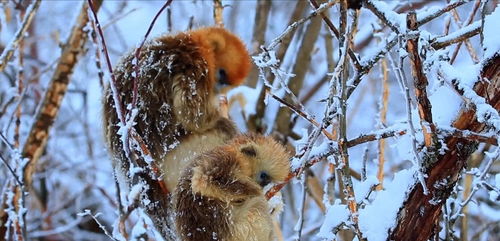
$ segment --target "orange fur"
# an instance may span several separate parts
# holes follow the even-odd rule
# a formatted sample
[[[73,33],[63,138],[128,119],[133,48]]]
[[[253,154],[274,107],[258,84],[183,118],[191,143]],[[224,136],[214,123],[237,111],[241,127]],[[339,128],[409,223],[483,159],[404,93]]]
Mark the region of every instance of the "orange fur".
[[[219,71],[224,70],[224,83],[232,87],[241,84],[249,73],[251,62],[243,42],[236,36],[223,28],[207,27],[171,35],[164,35],[147,42],[143,47],[139,64],[140,73],[135,80],[138,86],[138,113],[134,127],[150,150],[152,157],[162,166],[164,179],[170,191],[177,185],[179,175],[192,158],[219,145],[224,144],[237,133],[236,128],[228,118],[219,111],[217,98],[220,90],[215,85],[223,80],[217,78]],[[119,121],[115,109],[111,90],[108,86],[104,95],[103,107],[104,125],[108,147],[124,173],[129,170],[128,160],[124,153],[117,125]],[[114,71],[117,82],[117,88],[121,95],[121,105],[125,107],[132,102],[135,51],[131,51],[123,56]]]
[[[225,70],[227,73],[229,85],[237,85],[241,84],[249,73],[251,66],[251,61],[247,51],[241,40],[235,35],[223,28],[215,27],[208,27],[191,31],[189,34],[194,41],[198,42],[201,48],[208,48],[201,51],[208,63],[210,76],[215,80],[215,71],[220,68]]]

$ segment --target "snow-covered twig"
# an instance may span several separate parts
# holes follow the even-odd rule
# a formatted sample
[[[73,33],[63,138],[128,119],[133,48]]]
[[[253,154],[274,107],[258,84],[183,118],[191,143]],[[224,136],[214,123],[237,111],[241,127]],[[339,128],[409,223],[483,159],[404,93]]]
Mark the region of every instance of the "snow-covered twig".
[[[305,218],[304,219],[306,202],[307,184],[307,180],[306,175],[307,175],[304,171],[301,178],[302,190],[299,210],[299,217],[296,225],[294,229],[297,233],[297,240],[301,240],[302,234]]]
[[[331,133],[320,125],[314,118],[309,115],[311,114],[306,113],[295,106],[287,102],[270,91],[266,93],[268,94],[273,98],[293,111],[298,115],[302,117],[309,122],[314,126],[321,129],[321,131],[328,139],[333,141],[335,138],[332,133]]]
[[[397,35],[393,34],[387,38],[389,39],[384,46],[380,47],[378,51],[372,56],[365,60],[361,60],[363,67],[361,71],[356,72],[355,76],[350,80],[348,85],[347,94],[348,98],[349,98],[361,81],[364,76],[369,73],[373,66],[381,59],[386,56],[389,51],[398,43]]]
[[[116,241],[120,241],[119,240],[115,238],[109,233],[104,225],[99,221],[97,217],[100,216],[100,213],[95,214],[95,215],[88,209],[87,209],[83,212],[76,214],[81,217],[88,216],[92,217],[93,220],[98,224],[99,228],[103,231],[106,236],[112,240]]]
[[[421,15],[419,15],[417,16],[418,26],[420,26],[440,16],[445,13],[458,7],[468,2],[469,1],[464,0],[460,0],[458,1],[450,2],[449,4],[442,8],[436,11],[423,16]]]
[[[428,81],[427,76],[424,72],[423,64],[420,55],[418,46],[420,33],[417,30],[417,21],[415,12],[410,12],[407,16],[407,25],[408,31],[413,31],[417,34],[408,37],[406,47],[411,64],[412,73],[416,98],[418,107],[418,113],[420,117],[420,122],[424,139],[424,143],[427,148],[427,155],[434,159],[438,141],[436,135],[436,128],[432,116],[431,104],[427,92]],[[425,165],[425,163],[421,163],[421,165]]]
[[[470,25],[474,19],[474,17],[478,10],[481,2],[481,0],[476,0],[476,1],[472,10],[468,18],[465,23],[465,26]],[[453,64],[457,56],[463,42],[459,42],[456,47],[451,57],[450,62],[452,64]],[[468,39],[465,39],[465,41],[468,41]],[[481,22],[481,20],[478,21]],[[474,56],[473,54],[472,56]],[[471,53],[472,55],[472,52]]]
[[[379,19],[393,31],[396,33],[399,33],[404,32],[404,25],[402,25],[401,16],[395,12],[387,8],[385,7],[387,7],[385,2],[373,1],[374,0],[369,0],[365,2],[364,6],[374,13]]]
[[[274,50],[282,41],[286,36],[298,28],[298,27],[317,15],[322,13],[330,8],[338,2],[338,0],[331,0],[326,3],[323,4],[309,15],[306,17],[299,20],[288,26],[286,30],[282,32],[279,36],[272,40],[270,44],[268,45],[266,49],[269,50]]]
[[[480,175],[475,179],[475,184],[472,190],[467,198],[462,202],[458,204],[457,211],[453,214],[452,214],[450,218],[451,220],[455,220],[459,217],[462,212],[463,208],[472,200],[472,198],[476,192],[480,189],[481,183],[485,180],[490,169],[493,165],[493,163],[499,159],[500,157],[500,147],[496,147],[494,152],[489,154],[489,159]]]
[[[350,212],[350,219],[353,224],[355,233],[359,241],[362,240],[362,235],[358,226],[358,207],[356,201],[353,182],[350,174],[349,161],[349,156],[347,144],[347,102],[348,98],[347,85],[349,64],[347,51],[350,47],[355,29],[349,28],[347,25],[348,18],[347,13],[347,1],[343,0],[341,3],[340,12],[340,24],[339,53],[340,59],[336,68],[340,69],[338,78],[335,78],[338,84],[339,98],[338,106],[334,106],[332,101],[332,107],[341,111],[338,113],[339,129],[339,133],[338,137],[340,156],[340,163],[337,168],[340,174],[340,178],[344,184],[342,192],[345,194],[345,201]],[[335,93],[330,92],[330,96]],[[353,22],[357,21],[356,17]]]
[[[97,37],[95,21],[91,19],[89,19],[90,22],[92,26],[92,29],[88,31],[89,38],[90,38],[94,46],[95,50],[95,54],[94,56],[95,60],[95,64],[98,71],[97,76],[98,74],[99,82],[101,87],[104,87],[104,73],[102,69],[101,57],[99,49],[99,45]]]
[[[461,42],[480,33],[481,27],[481,21],[477,21],[454,32],[447,35],[446,36],[438,37],[430,41],[433,48],[437,50],[448,46],[457,43]]]
[[[323,19],[325,23],[331,31],[336,37],[338,40],[340,36],[340,34],[338,30],[334,25],[328,16],[323,12],[320,14]],[[362,67],[356,55],[353,50],[349,47],[348,52],[349,56],[353,63],[357,71],[361,71]],[[309,0],[309,1],[314,8],[317,9],[320,7],[316,0]]]
[[[14,54],[15,51],[21,41],[25,35],[26,32],[31,24],[38,9],[41,3],[41,0],[37,0],[32,2],[26,11],[26,15],[23,21],[21,27],[17,31],[13,38],[3,51],[0,57],[0,72],[3,72],[7,64]]]
[[[418,179],[422,186],[424,195],[428,195],[428,189],[426,185],[422,168],[422,160],[418,152],[417,147],[417,143],[415,127],[414,127],[412,119],[412,110],[410,92],[407,79],[403,68],[404,54],[400,52],[399,64],[396,64],[395,61],[391,55],[388,55],[389,59],[394,71],[396,72],[396,77],[404,94],[406,102],[406,109],[408,126],[410,131],[411,137],[411,145],[414,156],[413,162],[416,168]],[[402,48],[399,49],[402,51]]]
[[[472,45],[471,41],[468,39],[466,39],[465,42],[467,49],[473,61],[476,63],[479,61],[477,54]],[[458,13],[454,8],[451,12],[451,14],[453,17],[455,21],[455,22],[459,27],[460,28],[465,27],[462,24],[462,22]],[[486,4],[483,3],[484,7]],[[465,26],[467,25],[471,23],[469,23],[465,25]],[[482,24],[483,26],[483,22],[482,20]],[[460,43],[459,44],[460,46]]]
[[[164,4],[156,14],[150,24],[141,42],[137,48],[136,49],[134,55],[133,63],[135,74],[135,76],[133,76],[133,94],[131,106],[131,111],[136,107],[138,96],[138,88],[137,79],[139,78],[140,74],[140,69],[141,51],[148,37],[152,30],[153,26],[154,26],[156,21],[165,8],[166,8],[170,5],[173,0],[167,0]],[[127,120],[127,122],[133,122],[133,118],[132,120]],[[130,117],[129,113],[127,113],[127,117],[131,118]]]
[[[22,186],[24,186],[24,184],[14,170],[10,165],[8,161],[1,156],[1,153],[0,155],[0,159],[4,164],[12,175],[18,186],[19,184],[20,188]]]

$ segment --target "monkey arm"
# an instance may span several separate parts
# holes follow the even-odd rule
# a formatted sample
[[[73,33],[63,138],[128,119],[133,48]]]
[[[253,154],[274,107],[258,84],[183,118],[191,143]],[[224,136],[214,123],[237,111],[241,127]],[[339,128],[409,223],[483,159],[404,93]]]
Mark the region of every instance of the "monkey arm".
[[[205,155],[198,160],[198,164],[193,169],[193,175],[191,181],[191,187],[194,193],[198,193],[207,197],[221,200],[226,202],[246,200],[246,199],[260,195],[262,195],[262,188],[249,177],[242,174],[236,161],[231,156],[226,153],[226,155],[220,155],[216,158]]]

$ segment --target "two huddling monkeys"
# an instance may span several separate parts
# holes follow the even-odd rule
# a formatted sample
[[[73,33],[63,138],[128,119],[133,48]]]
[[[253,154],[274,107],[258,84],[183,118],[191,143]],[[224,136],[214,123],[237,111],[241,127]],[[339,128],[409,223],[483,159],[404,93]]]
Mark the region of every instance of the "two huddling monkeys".
[[[239,134],[233,122],[220,112],[218,98],[219,85],[237,86],[243,82],[251,68],[250,57],[242,41],[236,36],[223,28],[209,27],[171,35],[161,36],[150,41],[143,47],[139,61],[135,59],[134,51],[121,58],[114,72],[122,107],[132,102],[134,78],[138,87],[137,114],[134,127],[149,149],[152,157],[162,168],[163,179],[167,187],[172,193],[172,205],[177,237],[184,241],[200,241],[213,240],[236,241],[243,240],[270,241],[275,239],[269,205],[264,195],[263,186],[283,181],[289,173],[289,155],[283,147],[271,138],[255,134]],[[119,121],[110,87],[105,90],[103,103],[105,136],[115,167],[122,176],[129,177],[129,162],[124,152],[118,125]],[[139,75],[135,74],[135,61],[139,66]]]

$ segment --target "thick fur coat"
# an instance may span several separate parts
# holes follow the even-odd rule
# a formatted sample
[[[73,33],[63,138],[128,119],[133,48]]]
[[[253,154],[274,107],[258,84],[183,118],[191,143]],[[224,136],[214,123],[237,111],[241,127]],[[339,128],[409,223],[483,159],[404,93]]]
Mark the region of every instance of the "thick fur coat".
[[[240,39],[223,28],[209,27],[172,35],[161,36],[149,42],[142,48],[140,61],[135,61],[134,50],[123,57],[115,69],[114,74],[117,81],[117,88],[121,98],[121,105],[125,107],[131,103],[133,94],[134,62],[139,64],[140,73],[137,78],[138,92],[137,115],[134,128],[143,139],[151,152],[153,159],[163,167],[163,176],[168,188],[172,191],[176,185],[181,171],[194,156],[225,143],[238,133],[232,122],[221,115],[218,109],[217,84],[224,84],[232,86],[241,84],[250,70],[250,59],[246,50]],[[105,91],[103,103],[104,127],[108,147],[123,174],[127,174],[129,167],[118,132],[118,117],[115,111],[111,89],[107,87]]]
[[[269,241],[274,240],[273,225],[269,207],[263,192],[263,187],[268,184],[284,181],[289,172],[289,155],[283,147],[269,137],[249,134],[239,136],[227,144],[206,152],[194,159],[183,173],[174,194],[175,220],[177,233],[182,241],[204,241],[208,240],[231,241]]]

